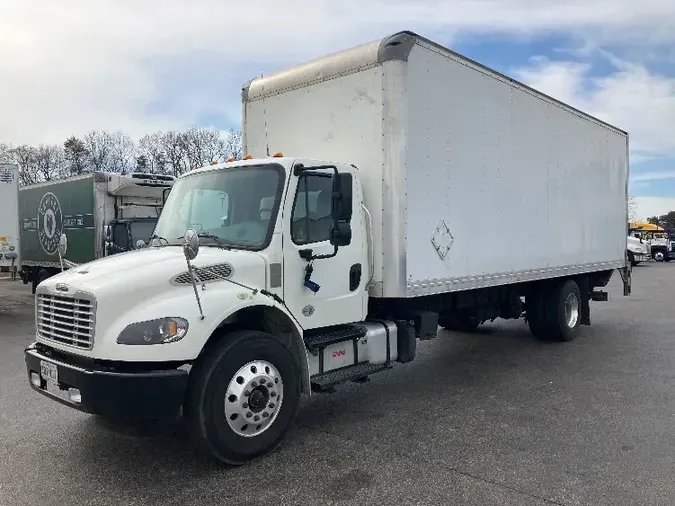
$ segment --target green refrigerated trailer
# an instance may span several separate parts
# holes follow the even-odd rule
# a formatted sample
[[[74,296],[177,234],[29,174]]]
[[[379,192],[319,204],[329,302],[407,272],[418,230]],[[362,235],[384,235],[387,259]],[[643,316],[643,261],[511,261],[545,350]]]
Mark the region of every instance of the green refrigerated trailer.
[[[21,187],[19,193],[20,242],[22,261],[20,276],[25,284],[32,283],[33,292],[40,282],[60,271],[62,267],[58,253],[58,244],[61,233],[65,233],[68,239],[68,260],[79,265],[101,257],[134,249],[138,240],[148,241],[160,212],[167,193],[175,180],[174,176],[142,173],[126,174],[95,172]]]

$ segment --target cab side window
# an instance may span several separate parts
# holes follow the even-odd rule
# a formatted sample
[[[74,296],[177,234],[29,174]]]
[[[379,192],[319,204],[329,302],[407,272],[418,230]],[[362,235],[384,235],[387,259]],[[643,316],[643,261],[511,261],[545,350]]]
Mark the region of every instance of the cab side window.
[[[299,245],[326,241],[330,239],[331,228],[333,224],[331,214],[332,191],[333,177],[328,174],[309,174],[304,174],[299,178],[298,187],[294,203],[291,220],[291,236],[294,243]]]
[[[123,251],[128,249],[129,245],[127,228],[125,224],[118,224],[120,223],[114,225],[113,232],[113,242],[115,247]]]

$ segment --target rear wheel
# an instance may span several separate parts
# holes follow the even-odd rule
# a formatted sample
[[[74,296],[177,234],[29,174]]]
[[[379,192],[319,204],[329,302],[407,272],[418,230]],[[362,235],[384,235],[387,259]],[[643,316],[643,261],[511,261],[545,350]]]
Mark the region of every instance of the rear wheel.
[[[574,339],[578,334],[581,318],[581,293],[576,282],[570,279],[563,282],[541,287],[533,294],[529,296],[530,300],[527,303],[527,315],[529,327],[533,335],[541,340],[560,341],[569,341]]]
[[[184,411],[189,432],[202,452],[224,463],[240,465],[273,451],[281,442],[290,428],[297,412],[300,398],[300,385],[299,370],[290,349],[272,335],[257,331],[240,331],[232,334],[217,344],[199,359],[190,375]]]

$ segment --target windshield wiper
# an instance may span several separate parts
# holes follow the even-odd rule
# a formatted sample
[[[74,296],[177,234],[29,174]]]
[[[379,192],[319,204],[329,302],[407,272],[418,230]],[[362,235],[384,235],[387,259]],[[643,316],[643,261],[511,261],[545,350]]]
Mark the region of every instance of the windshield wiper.
[[[197,236],[201,238],[205,238],[212,239],[220,249],[231,250],[232,248],[228,246],[217,236],[213,234],[209,233],[199,232],[201,233],[197,233]],[[183,237],[179,237],[178,239],[183,239]]]
[[[158,234],[152,234],[154,235],[150,236],[148,244],[149,243],[156,239],[160,241],[160,244],[162,240],[163,241],[167,244],[165,245],[170,245],[169,241],[165,238],[157,235]]]

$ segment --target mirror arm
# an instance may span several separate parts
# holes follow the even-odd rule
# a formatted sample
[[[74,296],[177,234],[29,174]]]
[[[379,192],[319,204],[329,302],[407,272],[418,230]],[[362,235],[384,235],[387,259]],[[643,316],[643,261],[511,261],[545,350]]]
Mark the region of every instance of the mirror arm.
[[[336,256],[338,252],[338,246],[334,244],[333,248],[333,252],[329,254],[319,255],[314,255],[312,249],[303,249],[298,252],[301,258],[309,262],[315,260],[320,260],[332,258]]]

